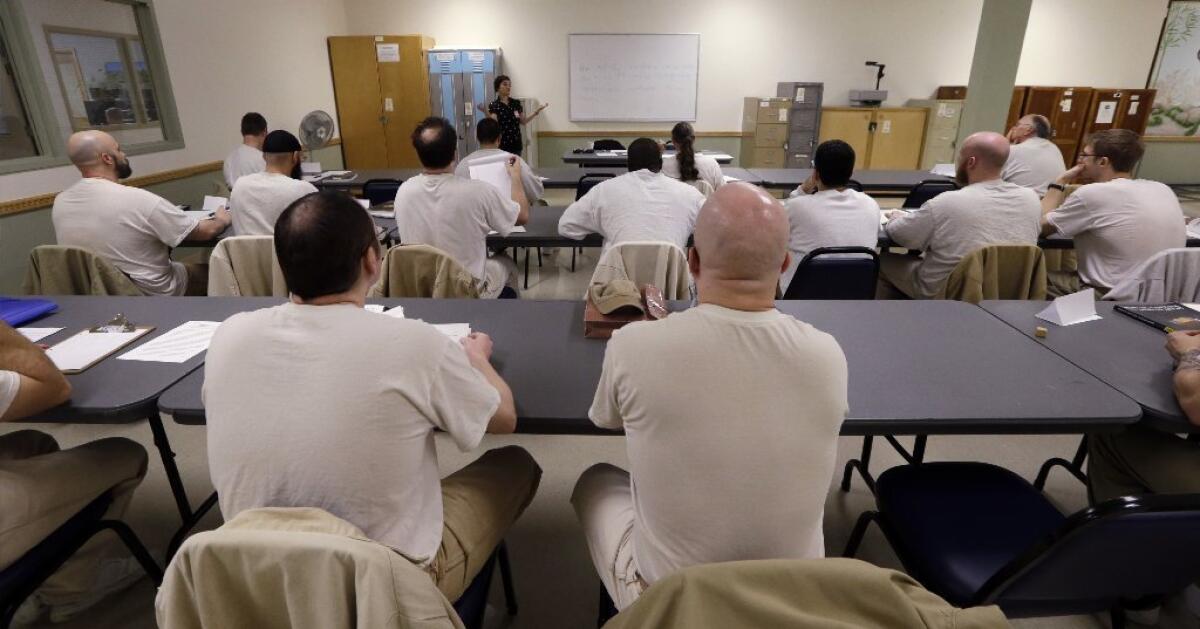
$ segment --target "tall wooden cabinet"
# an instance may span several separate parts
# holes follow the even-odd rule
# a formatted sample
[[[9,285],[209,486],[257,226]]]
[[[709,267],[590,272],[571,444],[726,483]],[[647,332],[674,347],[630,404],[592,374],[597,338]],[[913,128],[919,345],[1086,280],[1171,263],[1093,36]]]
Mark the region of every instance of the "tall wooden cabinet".
[[[345,166],[350,169],[414,168],[420,165],[409,138],[419,121],[430,115],[426,53],[435,44],[432,38],[420,35],[399,36],[334,36],[327,39]]]
[[[1040,114],[1048,118],[1054,131],[1053,141],[1061,151],[1067,164],[1073,164],[1083,136],[1093,95],[1095,90],[1089,87],[1049,87],[1036,86],[1029,87],[1022,115]]]
[[[1087,114],[1084,136],[1095,132],[1114,128],[1131,130],[1139,134],[1144,133],[1156,93],[1155,89],[1139,89],[1129,90],[1102,88],[1096,90]]]
[[[911,170],[919,167],[926,126],[927,110],[919,107],[900,108],[825,108],[822,113],[819,137],[821,141],[839,139],[845,141],[854,148],[856,155],[856,169],[878,169]]]

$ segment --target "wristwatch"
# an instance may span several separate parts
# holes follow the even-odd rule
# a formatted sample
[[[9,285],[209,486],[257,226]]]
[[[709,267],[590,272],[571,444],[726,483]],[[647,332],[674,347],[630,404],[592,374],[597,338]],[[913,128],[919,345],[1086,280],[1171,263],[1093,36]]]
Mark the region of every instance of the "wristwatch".
[[[1064,193],[1066,189],[1064,185],[1055,182],[1047,185],[1048,189],[1055,189]]]

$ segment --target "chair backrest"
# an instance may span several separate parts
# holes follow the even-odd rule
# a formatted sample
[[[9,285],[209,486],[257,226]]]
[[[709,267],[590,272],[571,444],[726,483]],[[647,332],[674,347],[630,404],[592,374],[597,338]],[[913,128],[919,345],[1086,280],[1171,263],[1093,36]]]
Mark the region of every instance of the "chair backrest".
[[[1200,300],[1200,249],[1190,248],[1173,248],[1159,252],[1131,271],[1104,296],[1105,300],[1148,302],[1179,302],[1192,303]]]
[[[1107,610],[1119,601],[1178,592],[1200,576],[1200,494],[1178,494],[1117,498],[1071,515],[1054,534],[1036,544],[996,573],[981,589],[977,601],[982,604],[998,604],[1010,615],[1058,614]]]
[[[370,296],[388,298],[478,298],[480,286],[479,282],[453,258],[443,251],[427,244],[397,245],[389,249],[384,259],[380,278],[370,291]]]
[[[259,235],[255,236],[238,236],[221,239],[210,256],[207,295],[212,296],[269,296],[284,297],[288,295],[287,287],[277,260],[272,236]]]
[[[684,181],[684,183],[695,188],[707,198],[713,194],[714,189],[710,183],[701,179],[697,179],[692,181]]]
[[[626,147],[622,143],[614,139],[600,139],[593,142],[593,150],[622,150]]]
[[[813,627],[828,626],[896,629],[916,627],[967,627],[983,629],[1009,627],[1002,613],[995,607],[958,609],[922,587],[917,581],[902,573],[845,557],[796,560],[760,560],[704,564],[683,568],[654,583],[635,602],[603,626],[607,629],[628,629],[648,627],[659,629],[723,629],[729,627]]]
[[[822,247],[808,253],[800,262],[783,298],[787,300],[867,300],[874,299],[880,266],[879,256],[873,249],[862,247]]]
[[[665,299],[691,299],[691,277],[686,254],[674,244],[665,242],[627,242],[610,246],[602,256],[592,276],[591,283],[605,283],[615,279],[627,279],[640,286],[648,284],[658,287],[662,292]]]
[[[976,250],[962,259],[940,288],[934,298],[955,300],[977,303],[982,300],[1010,299],[1021,300],[1044,300],[1046,296],[1046,267],[1043,250],[1035,245],[989,245]]]
[[[57,245],[40,245],[31,251],[24,284],[25,293],[35,295],[141,296],[145,294],[131,279],[115,266],[102,257],[85,248]]]
[[[847,181],[846,187],[854,190],[860,192],[864,192],[863,186],[859,181],[852,179]]]
[[[397,191],[402,182],[395,179],[371,179],[363,184],[363,195],[369,201],[372,206],[380,205],[395,200]]]
[[[161,629],[195,629],[201,627],[261,627],[265,629],[312,629],[365,627],[462,628],[462,623],[425,571],[386,546],[369,540],[358,528],[319,509],[289,508],[285,509],[256,509],[242,512],[217,530],[199,533],[186,540],[171,562],[156,601],[156,618]]]
[[[944,192],[955,190],[959,188],[955,182],[946,180],[924,180],[914,186],[906,197],[902,205],[903,208],[919,208],[926,202],[931,199]]]
[[[577,184],[576,191],[575,200],[579,200],[596,185],[608,179],[615,177],[615,175],[610,173],[594,173],[590,174],[586,174],[580,177]]]

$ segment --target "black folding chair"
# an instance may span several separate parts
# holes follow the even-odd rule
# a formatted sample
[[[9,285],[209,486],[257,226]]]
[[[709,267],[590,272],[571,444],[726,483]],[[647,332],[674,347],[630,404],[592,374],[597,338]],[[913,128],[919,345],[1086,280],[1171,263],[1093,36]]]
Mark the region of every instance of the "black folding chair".
[[[375,206],[394,201],[398,189],[402,182],[394,179],[371,179],[363,184],[363,194],[369,201],[371,206]]]
[[[1183,589],[1200,576],[1200,494],[1182,494],[1117,498],[1066,516],[1025,479],[996,465],[974,462],[939,462],[893,467],[879,476],[876,483],[877,511],[866,512],[858,519],[843,556],[853,557],[870,522],[876,520],[908,573],[930,590],[959,607],[996,604],[1010,617],[1048,616],[1111,611],[1113,628],[1124,626],[1124,607],[1147,607]]]
[[[7,568],[0,572],[0,629],[8,629],[21,604],[31,595],[97,533],[104,530],[111,530],[117,535],[157,586],[162,584],[162,571],[138,538],[124,522],[102,519],[113,500],[110,490],[99,496]]]
[[[626,148],[622,143],[614,139],[602,139],[594,141],[593,146],[593,150],[622,150]]]
[[[903,208],[919,208],[926,202],[931,199],[944,192],[957,190],[958,186],[955,182],[946,180],[924,180],[913,187],[905,199],[902,205]]]
[[[873,249],[864,247],[822,247],[808,253],[800,262],[792,279],[783,296],[784,300],[867,300],[874,299],[880,266],[879,256]],[[854,257],[846,256],[854,253]]]
[[[611,173],[590,173],[580,177],[577,184],[575,199],[577,201],[587,194],[590,190],[598,184],[606,180],[617,176]],[[575,273],[576,267],[576,255],[583,252],[581,247],[572,247],[571,271]]]
[[[864,192],[862,184],[856,180],[851,179],[847,181],[846,187],[854,190],[860,192]]]

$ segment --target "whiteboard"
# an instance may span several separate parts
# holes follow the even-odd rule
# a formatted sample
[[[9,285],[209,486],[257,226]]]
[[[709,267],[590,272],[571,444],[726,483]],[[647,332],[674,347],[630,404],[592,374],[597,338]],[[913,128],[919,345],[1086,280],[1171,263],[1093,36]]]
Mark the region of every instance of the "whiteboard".
[[[569,117],[571,121],[696,121],[700,38],[700,34],[569,34]]]

